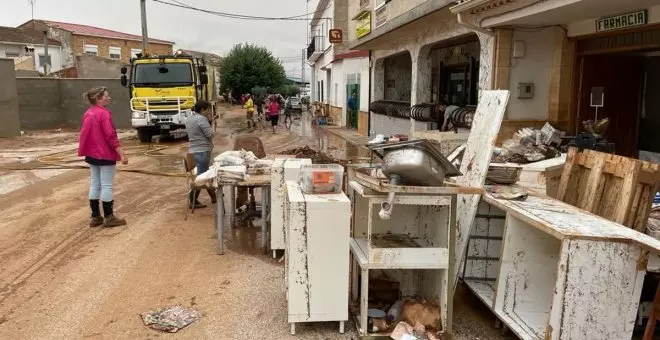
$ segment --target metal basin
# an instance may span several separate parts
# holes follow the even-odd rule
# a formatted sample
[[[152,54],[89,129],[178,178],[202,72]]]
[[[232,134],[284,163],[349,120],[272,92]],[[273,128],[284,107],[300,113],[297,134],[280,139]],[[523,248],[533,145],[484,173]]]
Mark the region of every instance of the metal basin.
[[[388,178],[393,174],[401,177],[404,184],[426,186],[442,186],[445,176],[445,169],[434,159],[429,156],[424,150],[416,148],[402,148],[404,149],[385,150],[383,160],[382,171]]]

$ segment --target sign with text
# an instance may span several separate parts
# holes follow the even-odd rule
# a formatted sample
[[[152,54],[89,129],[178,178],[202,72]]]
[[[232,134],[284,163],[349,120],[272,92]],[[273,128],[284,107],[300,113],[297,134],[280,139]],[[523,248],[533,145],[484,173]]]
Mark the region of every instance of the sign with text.
[[[642,10],[640,11],[633,12],[607,17],[601,18],[596,20],[596,31],[599,32],[615,30],[622,29],[644,25],[648,23],[648,10]]]
[[[342,30],[337,28],[334,28],[329,30],[329,42],[334,44],[343,42],[343,34]]]
[[[363,15],[357,18],[356,35],[358,39],[365,36],[371,32],[371,12],[365,12]]]

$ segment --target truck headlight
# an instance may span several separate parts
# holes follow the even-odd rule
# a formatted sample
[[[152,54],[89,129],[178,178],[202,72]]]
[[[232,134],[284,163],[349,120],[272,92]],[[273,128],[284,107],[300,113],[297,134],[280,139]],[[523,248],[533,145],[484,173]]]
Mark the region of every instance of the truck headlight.
[[[132,118],[135,119],[144,119],[145,117],[145,113],[141,112],[133,112],[132,114]]]

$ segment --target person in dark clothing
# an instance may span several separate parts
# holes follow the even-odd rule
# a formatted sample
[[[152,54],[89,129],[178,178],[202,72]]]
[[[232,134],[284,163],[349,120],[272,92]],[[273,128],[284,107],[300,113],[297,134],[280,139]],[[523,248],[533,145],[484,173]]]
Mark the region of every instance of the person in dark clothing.
[[[195,161],[198,175],[208,171],[211,160],[211,153],[214,147],[213,142],[214,132],[210,124],[210,119],[212,112],[212,108],[211,104],[203,100],[199,100],[194,107],[194,112],[192,116],[188,117],[185,124],[189,140],[189,152]],[[192,190],[189,194],[189,204],[191,208],[203,208],[207,206],[200,203],[198,199],[200,192],[199,190]],[[216,204],[216,193],[212,190],[207,190],[212,202]]]

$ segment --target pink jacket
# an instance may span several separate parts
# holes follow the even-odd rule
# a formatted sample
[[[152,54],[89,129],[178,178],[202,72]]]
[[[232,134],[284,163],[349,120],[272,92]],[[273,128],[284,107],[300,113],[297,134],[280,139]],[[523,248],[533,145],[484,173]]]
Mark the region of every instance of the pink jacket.
[[[115,126],[112,120],[111,113],[107,108],[97,105],[93,105],[85,113],[83,117],[79,143],[78,156],[85,156],[103,160],[111,160],[118,161],[122,159],[116,150],[120,145]]]

